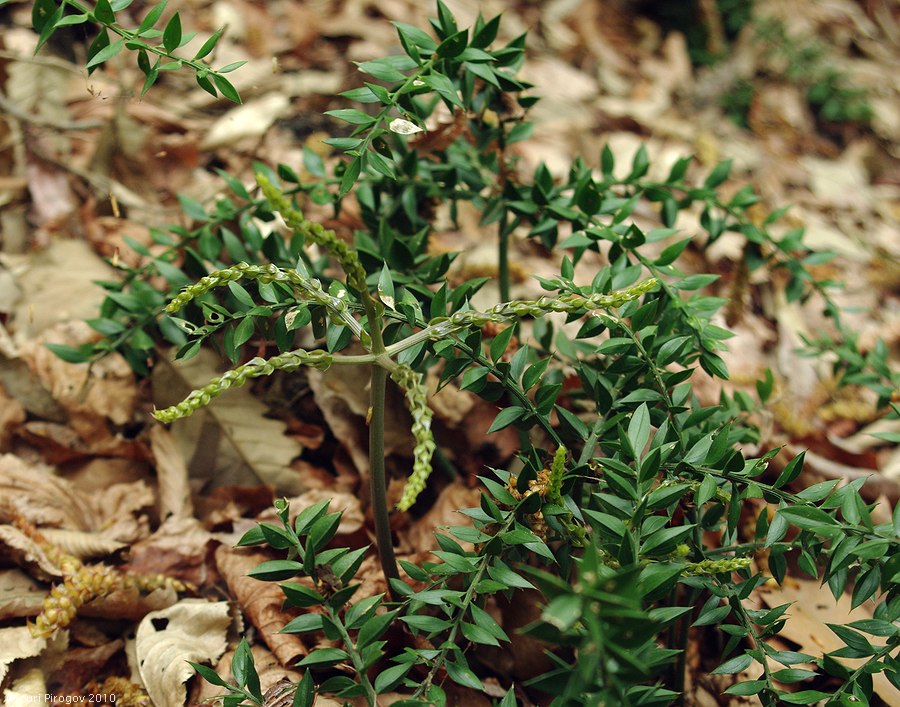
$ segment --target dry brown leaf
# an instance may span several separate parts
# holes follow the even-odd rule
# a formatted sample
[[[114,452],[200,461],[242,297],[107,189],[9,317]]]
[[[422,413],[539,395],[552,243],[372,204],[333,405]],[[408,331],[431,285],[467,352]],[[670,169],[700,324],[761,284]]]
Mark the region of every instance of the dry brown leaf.
[[[63,631],[48,639],[33,638],[28,627],[0,628],[0,683],[8,687],[3,691],[0,703],[7,706],[41,703],[47,693],[47,678],[53,676],[62,664],[68,649],[69,638],[67,632]]]
[[[206,133],[201,144],[201,149],[208,150],[218,147],[229,146],[247,138],[258,138],[265,134],[276,121],[286,115],[290,107],[289,99],[281,93],[272,93],[261,98],[253,100],[231,109],[214,123]]]
[[[169,432],[160,425],[153,425],[149,431],[152,451],[156,463],[160,518],[165,519],[172,517],[181,518],[193,516],[187,466],[180,450]]]
[[[122,650],[124,646],[124,641],[120,640],[107,641],[97,646],[80,646],[70,647],[66,653],[64,662],[60,668],[53,673],[53,684],[56,693],[62,695],[79,695],[88,683],[104,670],[111,658]]]
[[[170,430],[185,458],[192,477],[208,480],[213,486],[234,485],[254,485],[261,481],[272,486],[281,494],[298,494],[305,490],[302,477],[290,468],[291,463],[303,450],[295,439],[285,435],[286,425],[280,421],[264,417],[268,409],[246,388],[235,388],[226,392],[212,403],[190,417],[173,423]],[[202,350],[189,361],[172,362],[167,356],[160,357],[153,375],[154,399],[157,406],[162,407],[178,403],[192,390],[206,385],[210,379],[220,374],[218,357],[210,351]]]
[[[2,683],[11,666],[14,661],[37,656],[43,651],[47,644],[47,639],[34,637],[27,626],[0,628],[0,683]]]
[[[41,383],[37,376],[18,356],[18,347],[11,345],[0,356],[0,379],[8,394],[29,413],[43,420],[61,422],[66,421],[66,413]]]
[[[49,247],[29,257],[26,268],[19,276],[19,282],[24,294],[15,311],[13,323],[15,333],[21,342],[41,333],[60,323],[79,322],[96,316],[105,293],[94,281],[112,279],[114,273],[84,242],[75,240],[54,240]]]
[[[61,323],[45,329],[38,337],[19,343],[20,356],[36,374],[43,385],[69,416],[69,422],[88,444],[112,435],[106,424],[106,419],[115,425],[125,425],[133,419],[136,393],[133,373],[124,358],[116,354],[110,355],[91,365],[67,363],[45,347],[47,343],[77,346],[96,339],[97,335],[81,320]]]
[[[136,653],[142,681],[155,707],[183,707],[186,696],[185,683],[195,672],[188,662],[207,663],[217,661],[226,649],[228,632],[233,622],[227,602],[210,602],[200,599],[184,599],[166,609],[147,614],[138,626],[136,636]]]
[[[29,520],[37,525],[97,532],[108,538],[129,542],[147,534],[148,520],[140,511],[153,504],[155,498],[145,482],[113,485],[101,492],[90,494],[81,491],[68,481],[55,475],[49,466],[30,464],[12,455],[1,455],[0,460],[0,498],[15,498],[17,509]]]
[[[779,633],[780,637],[797,643],[800,652],[816,656],[843,648],[844,644],[837,636],[825,627],[826,623],[845,625],[851,621],[873,618],[869,603],[851,610],[850,594],[844,594],[836,602],[827,585],[821,586],[817,581],[793,580],[779,587],[769,588],[759,592],[759,597],[771,608],[785,603],[793,602],[787,614],[788,620]],[[882,672],[872,676],[875,693],[891,707],[900,707],[900,696]],[[863,661],[857,660],[841,659],[841,662],[853,668]],[[870,638],[874,645],[878,644],[878,639]]]
[[[341,512],[342,516],[336,535],[349,535],[357,532],[363,526],[365,519],[358,497],[348,493],[336,492],[325,489],[310,489],[302,494],[289,499],[291,518],[295,517],[306,508],[326,500],[330,500],[329,512]]]
[[[47,580],[62,577],[62,571],[49,559],[44,551],[36,541],[12,525],[0,525],[0,557],[10,560],[23,567],[27,567],[34,576]]]
[[[36,420],[24,423],[18,430],[18,437],[39,452],[43,460],[49,464],[60,465],[75,461],[83,461],[99,455],[113,457],[133,458],[144,454],[144,448],[134,440],[130,440],[118,435],[109,434],[106,424],[98,417],[85,416],[77,426],[82,430],[93,436],[97,433],[95,441],[87,443],[79,432],[70,424],[62,424]]]
[[[25,573],[18,569],[0,570],[0,621],[5,621],[11,618],[28,617],[35,616],[40,613],[45,592],[44,588]]]
[[[86,560],[107,557],[114,554],[127,547],[127,544],[100,534],[66,529],[45,528],[40,531],[46,540],[64,553],[76,557],[81,560]]]
[[[206,586],[216,579],[210,575],[212,535],[194,518],[169,517],[151,536],[132,544],[131,549],[131,557],[128,567],[131,572],[143,575],[152,575],[161,574],[174,577],[197,586]]]
[[[459,513],[460,509],[478,506],[480,499],[480,489],[467,487],[461,480],[457,479],[442,490],[434,504],[426,514],[412,523],[406,532],[400,534],[400,549],[405,552],[421,552],[436,548],[437,544],[433,533],[441,527],[461,525],[470,525],[470,518]]]
[[[8,452],[11,438],[15,431],[26,419],[26,413],[24,408],[20,402],[14,398],[8,395],[5,387],[0,382],[0,452]]]
[[[257,627],[261,636],[282,665],[293,665],[296,660],[308,654],[308,649],[298,635],[278,633],[294,616],[282,610],[284,595],[276,583],[263,582],[245,575],[259,564],[272,558],[263,552],[220,546],[216,552],[216,560],[219,571],[226,580],[231,594],[252,624]]]

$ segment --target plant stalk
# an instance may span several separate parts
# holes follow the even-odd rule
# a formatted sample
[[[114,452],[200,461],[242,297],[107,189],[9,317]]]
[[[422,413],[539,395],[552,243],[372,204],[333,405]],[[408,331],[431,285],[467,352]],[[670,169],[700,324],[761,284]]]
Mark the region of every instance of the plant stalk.
[[[388,371],[383,367],[374,365],[371,372],[371,417],[369,429],[370,489],[377,549],[383,573],[387,581],[390,594],[394,601],[400,600],[390,582],[391,578],[399,578],[399,572],[394,552],[387,502],[384,445],[384,429],[386,382]]]

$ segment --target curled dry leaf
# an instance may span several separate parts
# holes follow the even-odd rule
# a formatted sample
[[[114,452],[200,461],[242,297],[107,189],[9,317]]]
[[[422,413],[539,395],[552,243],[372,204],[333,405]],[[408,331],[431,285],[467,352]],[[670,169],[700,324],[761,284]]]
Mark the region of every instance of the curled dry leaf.
[[[0,622],[13,618],[36,616],[40,612],[45,591],[41,586],[24,572],[18,569],[9,569],[0,571]],[[2,674],[0,674],[0,681],[2,681]],[[1,640],[0,645],[4,645]]]
[[[24,407],[16,399],[9,396],[4,385],[0,384],[0,452],[4,452],[8,451],[11,438],[16,429],[26,420],[26,413]]]
[[[244,549],[235,549],[223,545],[216,550],[216,560],[219,571],[225,579],[231,594],[251,622],[259,631],[261,636],[282,665],[291,665],[309,652],[299,636],[295,634],[283,634],[277,633],[294,617],[281,609],[285,597],[277,583],[263,582],[246,575],[262,562],[273,559],[263,552]]]
[[[61,665],[68,650],[68,635],[64,631],[50,639],[33,638],[28,627],[12,627],[0,629],[0,684],[9,687],[3,691],[0,703],[9,707],[13,705],[32,705],[42,703],[47,692],[47,678],[54,675]]]
[[[150,430],[150,439],[153,455],[156,462],[160,517],[166,519],[170,517],[183,518],[190,517],[193,513],[191,501],[187,466],[180,450],[169,432],[160,425],[153,425]]]
[[[173,516],[165,520],[159,528],[149,537],[132,544],[129,570],[135,574],[148,575],[160,574],[177,578],[197,586],[204,586],[210,582],[210,572],[212,535],[194,518],[181,518]]]
[[[106,421],[122,426],[133,419],[136,391],[133,373],[124,358],[116,354],[109,355],[89,367],[87,363],[75,364],[64,361],[45,346],[51,343],[76,347],[96,339],[97,335],[82,320],[56,324],[43,332],[36,338],[21,342],[19,348],[21,358],[38,377],[42,384],[69,416],[69,422],[87,443],[91,443],[112,435]]]
[[[66,554],[74,556],[81,560],[97,559],[110,556],[127,547],[126,543],[94,533],[64,529],[45,528],[41,532],[45,539]]]
[[[301,444],[285,434],[285,423],[265,417],[267,409],[247,388],[233,388],[190,417],[174,422],[169,429],[188,463],[191,477],[209,480],[213,486],[270,484],[281,494],[298,494],[305,490],[303,480],[289,465],[302,451]],[[158,407],[166,407],[182,400],[191,391],[205,385],[219,373],[220,360],[216,354],[204,349],[188,361],[172,362],[168,356],[160,357],[153,374],[154,401]]]
[[[34,637],[26,626],[0,629],[0,683],[2,683],[8,672],[12,663],[17,660],[34,657],[40,654],[47,644],[47,639]]]
[[[42,547],[33,539],[12,525],[0,525],[0,555],[3,559],[12,561],[21,566],[28,568],[31,574],[37,577],[48,581],[62,576],[62,571],[47,555]]]
[[[129,542],[147,534],[147,516],[137,513],[153,504],[153,493],[145,483],[115,484],[99,493],[90,494],[83,492],[67,480],[56,476],[50,467],[39,464],[30,464],[12,455],[1,455],[0,460],[0,498],[16,498],[16,509],[29,520],[39,526],[47,526],[97,532],[104,537]]]
[[[53,683],[55,692],[62,695],[69,694],[73,695],[82,693],[82,689],[95,677],[100,674],[111,658],[123,649],[124,643],[121,639],[105,642],[96,646],[84,647],[80,646],[68,648],[63,664],[53,675]]]
[[[229,629],[232,625],[232,619],[227,602],[210,602],[200,599],[184,599],[164,610],[151,612],[144,617],[137,629],[135,649],[141,678],[154,705],[158,707],[183,707],[186,696],[185,683],[195,672],[188,662],[208,663],[217,661],[226,649]]]

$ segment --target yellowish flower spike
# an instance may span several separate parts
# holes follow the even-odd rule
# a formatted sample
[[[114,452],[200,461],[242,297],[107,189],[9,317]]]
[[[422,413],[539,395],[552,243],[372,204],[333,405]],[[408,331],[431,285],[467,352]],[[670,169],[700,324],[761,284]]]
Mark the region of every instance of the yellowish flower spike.
[[[326,229],[319,223],[304,218],[302,212],[293,206],[288,198],[261,174],[257,174],[256,179],[272,209],[278,212],[290,228],[307,240],[322,247],[337,260],[347,277],[347,284],[357,292],[366,291],[366,273],[355,250],[337,236],[334,230]]]
[[[415,442],[413,470],[407,482],[398,505],[398,510],[407,511],[424,488],[432,469],[431,461],[435,448],[431,427],[433,412],[428,404],[427,391],[423,376],[415,372],[408,365],[400,364],[391,372],[391,377],[405,392],[409,409],[413,419],[412,430]]]
[[[154,417],[161,422],[168,423],[190,415],[198,409],[207,405],[216,397],[229,388],[242,386],[248,379],[272,374],[276,370],[292,371],[302,366],[310,366],[323,370],[328,368],[333,360],[333,356],[325,351],[317,350],[312,351],[296,350],[265,359],[258,357],[213,379],[204,387],[193,391],[181,402],[174,406],[153,412]]]
[[[518,320],[527,317],[541,317],[552,312],[575,314],[598,309],[615,309],[642,296],[656,287],[659,282],[654,278],[650,278],[633,286],[607,294],[595,294],[587,296],[571,293],[553,297],[545,296],[535,300],[516,300],[496,305],[484,311],[466,310],[458,311],[448,317],[432,319],[429,324],[431,338],[436,339],[444,338],[448,335],[475,327],[480,328],[490,323],[504,323]]]

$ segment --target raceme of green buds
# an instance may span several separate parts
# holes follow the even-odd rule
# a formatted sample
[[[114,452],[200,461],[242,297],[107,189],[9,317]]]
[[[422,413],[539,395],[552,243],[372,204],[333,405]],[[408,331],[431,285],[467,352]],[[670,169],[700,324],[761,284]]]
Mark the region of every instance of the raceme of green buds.
[[[346,274],[348,286],[361,293],[367,290],[366,273],[360,262],[356,251],[337,236],[334,230],[325,229],[321,224],[305,219],[301,211],[292,206],[288,198],[261,174],[257,174],[256,179],[272,209],[279,213],[289,227],[304,238],[326,249],[337,261]]]
[[[413,470],[409,477],[398,505],[398,510],[405,511],[412,506],[424,487],[431,472],[431,459],[436,447],[431,430],[432,411],[428,404],[427,391],[423,376],[415,372],[408,365],[400,364],[391,371],[391,378],[404,390],[411,415],[413,420],[412,431],[415,441]]]
[[[462,330],[483,326],[490,323],[504,323],[528,317],[541,317],[551,312],[580,313],[598,309],[614,309],[636,299],[655,288],[658,282],[655,278],[649,278],[632,287],[616,291],[609,294],[595,294],[588,296],[571,293],[555,297],[544,296],[536,300],[516,300],[499,304],[483,312],[472,310],[459,311],[448,317],[432,319],[429,324],[431,338],[439,339]]]
[[[225,373],[221,376],[213,379],[203,388],[192,391],[182,402],[168,408],[154,411],[153,416],[162,422],[167,423],[190,415],[196,410],[209,404],[211,400],[229,388],[242,386],[247,379],[271,374],[276,370],[292,371],[302,366],[310,366],[324,370],[330,366],[334,357],[327,352],[319,350],[314,351],[296,350],[265,359],[258,357]]]
[[[343,299],[329,295],[323,290],[319,281],[313,278],[306,277],[293,269],[282,269],[272,264],[264,265],[251,265],[245,262],[241,262],[227,268],[216,271],[202,278],[195,283],[184,288],[165,308],[168,313],[176,313],[189,302],[202,296],[215,287],[225,286],[230,282],[245,279],[257,280],[265,284],[276,281],[292,283],[299,292],[302,298],[315,302],[324,306],[335,315],[340,316],[348,311],[347,303]]]
[[[696,563],[687,563],[683,574],[694,576],[708,576],[723,573],[729,573],[747,568],[751,565],[752,559],[748,557],[735,557],[716,560],[706,559]]]
[[[561,499],[562,480],[566,470],[565,463],[566,463],[567,451],[563,445],[559,445],[555,453],[550,467],[550,471],[546,494],[547,498],[553,502],[559,503]]]

